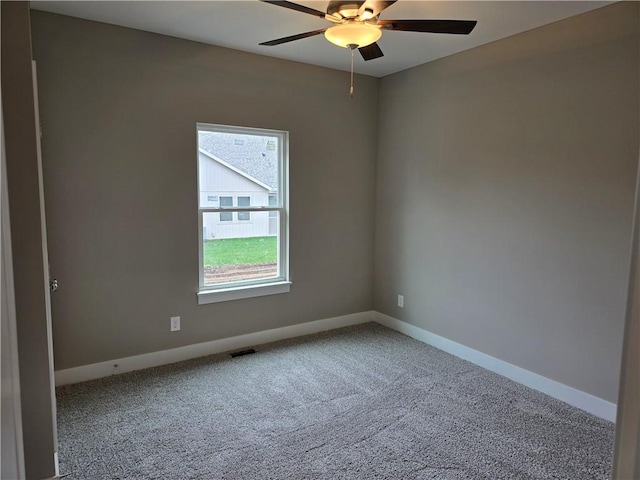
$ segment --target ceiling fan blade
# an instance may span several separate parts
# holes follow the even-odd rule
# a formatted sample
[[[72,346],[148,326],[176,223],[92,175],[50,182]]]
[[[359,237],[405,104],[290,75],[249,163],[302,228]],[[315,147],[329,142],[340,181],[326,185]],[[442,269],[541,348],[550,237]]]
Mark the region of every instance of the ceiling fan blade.
[[[360,17],[366,10],[371,10],[371,16],[376,17],[384,10],[394,4],[398,0],[390,0],[386,1],[380,0],[367,0],[360,6],[359,13]]]
[[[465,35],[470,33],[474,28],[478,21],[458,20],[379,20],[377,24],[385,29],[393,30],[417,32],[457,34],[461,34]]]
[[[367,46],[358,48],[359,51],[365,61],[367,61],[382,57],[384,55],[378,44],[375,42]]]
[[[316,16],[316,17],[325,18],[325,13],[308,7],[291,2],[283,0],[261,0],[262,2],[294,10],[300,12],[305,13]]]
[[[277,39],[265,42],[260,43],[259,45],[266,46],[274,46],[286,43],[293,41],[310,37],[324,33],[328,29],[326,28],[318,30],[312,31],[290,36]]]

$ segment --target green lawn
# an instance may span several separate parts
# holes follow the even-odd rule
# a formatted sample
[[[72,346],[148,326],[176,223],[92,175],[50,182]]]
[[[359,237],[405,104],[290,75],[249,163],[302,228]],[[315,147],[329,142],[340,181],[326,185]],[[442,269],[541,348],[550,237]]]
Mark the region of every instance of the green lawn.
[[[206,240],[204,243],[204,266],[212,266],[236,264],[249,264],[272,263],[277,261],[277,236],[266,236],[264,237],[254,237],[227,239]]]

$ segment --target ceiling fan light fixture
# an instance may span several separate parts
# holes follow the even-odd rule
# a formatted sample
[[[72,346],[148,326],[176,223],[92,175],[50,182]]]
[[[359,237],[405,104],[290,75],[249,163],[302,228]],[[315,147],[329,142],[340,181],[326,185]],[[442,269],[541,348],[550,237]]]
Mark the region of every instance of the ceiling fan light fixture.
[[[336,45],[346,48],[350,48],[349,45],[356,45],[358,48],[367,46],[377,41],[382,35],[381,29],[375,26],[363,23],[346,23],[328,28],[324,34],[327,40]]]

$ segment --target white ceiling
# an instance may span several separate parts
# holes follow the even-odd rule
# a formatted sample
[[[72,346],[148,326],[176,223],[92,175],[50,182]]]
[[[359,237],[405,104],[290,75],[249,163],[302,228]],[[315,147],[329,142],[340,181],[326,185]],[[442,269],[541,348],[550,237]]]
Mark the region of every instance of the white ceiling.
[[[253,0],[219,0],[215,1],[31,1],[31,8],[87,19],[158,33],[259,54],[348,71],[350,64],[349,50],[332,45],[321,35],[273,47],[259,46],[260,42],[331,26],[330,22],[310,15]],[[469,36],[391,31],[385,31],[378,43],[386,56],[366,62],[356,54],[355,72],[380,77],[588,11],[613,2],[599,1],[447,1],[400,0],[382,13],[381,19],[446,19],[477,20],[478,24]],[[324,12],[328,2],[303,0],[296,2]]]

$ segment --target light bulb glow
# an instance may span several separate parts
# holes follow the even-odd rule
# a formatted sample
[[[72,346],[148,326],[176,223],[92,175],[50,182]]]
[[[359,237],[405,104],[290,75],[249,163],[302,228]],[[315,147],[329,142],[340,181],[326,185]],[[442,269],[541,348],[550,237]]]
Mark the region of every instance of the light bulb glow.
[[[359,48],[369,45],[377,41],[382,35],[380,28],[363,23],[347,23],[334,26],[326,30],[324,34],[327,40],[336,45],[346,48],[350,45],[355,45]]]
[[[371,19],[374,17],[373,10],[370,8],[366,8],[360,16],[360,20],[366,21]]]

